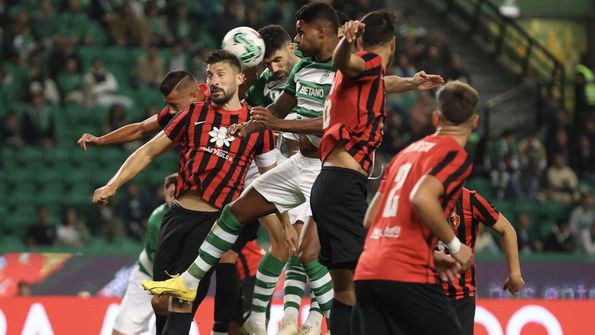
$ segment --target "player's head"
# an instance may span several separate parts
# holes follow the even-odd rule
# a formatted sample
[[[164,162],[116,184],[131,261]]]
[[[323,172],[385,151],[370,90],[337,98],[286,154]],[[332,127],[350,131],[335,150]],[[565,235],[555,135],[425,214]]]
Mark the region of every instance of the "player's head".
[[[344,24],[348,21],[351,20],[350,16],[346,12],[339,10],[337,12],[339,20],[338,37],[342,38],[344,36],[343,29]]]
[[[307,57],[313,56],[321,50],[329,36],[337,37],[339,25],[339,19],[336,10],[329,4],[322,2],[313,1],[301,7],[296,14],[296,34],[294,40],[297,44],[300,51]]]
[[[361,44],[361,49],[368,50],[374,48],[387,48],[391,57],[395,53],[396,43],[395,31],[396,29],[396,19],[394,14],[388,11],[375,11],[365,15],[362,19],[361,22],[365,24],[365,29],[360,41],[357,42]],[[390,63],[390,59],[389,59],[387,64]]]
[[[197,81],[191,73],[183,70],[173,70],[165,75],[160,84],[160,91],[166,102],[173,110],[178,111],[183,110],[193,102],[202,101],[204,98],[204,94],[200,90]]]
[[[265,54],[263,60],[263,62],[268,69],[274,74],[277,79],[283,79],[288,76],[296,61],[295,51],[289,34],[281,25],[267,25],[259,30],[259,33],[263,39],[265,44]]]
[[[233,98],[238,96],[238,86],[243,83],[244,77],[241,71],[241,64],[238,58],[233,54],[225,50],[216,50],[206,57],[206,65],[207,84],[209,88],[211,101],[219,105],[222,105],[228,102]]]
[[[178,174],[176,172],[165,177],[163,187],[163,192],[165,201],[170,207],[173,202],[175,195],[175,190],[177,182],[177,178]]]
[[[478,121],[478,117],[476,113],[476,109],[479,99],[479,95],[477,91],[469,85],[460,81],[449,81],[438,90],[437,97],[438,111],[434,113],[433,119],[435,126],[442,125],[465,126],[471,130],[477,127]]]

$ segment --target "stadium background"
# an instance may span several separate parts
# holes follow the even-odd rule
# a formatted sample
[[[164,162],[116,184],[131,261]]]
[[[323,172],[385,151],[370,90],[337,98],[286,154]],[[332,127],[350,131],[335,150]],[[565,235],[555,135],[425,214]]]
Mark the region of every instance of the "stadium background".
[[[74,318],[83,333],[109,333],[110,318],[124,289],[128,272],[142,246],[147,216],[163,199],[159,188],[164,176],[176,169],[176,152],[168,152],[120,192],[110,207],[98,208],[89,203],[94,189],[104,184],[140,142],[81,151],[75,143],[82,133],[102,134],[130,122],[137,122],[159,111],[163,103],[157,85],[164,73],[181,67],[192,72],[204,82],[204,56],[218,45],[223,35],[234,26],[246,25],[256,28],[277,22],[294,34],[294,12],[304,2],[263,0],[181,1],[0,0],[0,277],[0,334],[37,334],[34,329],[53,329],[54,334],[69,334]],[[592,195],[595,188],[595,103],[588,93],[595,90],[592,73],[589,82],[581,81],[576,65],[595,66],[595,2],[587,0],[557,1],[518,0],[519,18],[504,18],[497,7],[510,1],[450,0],[362,0],[346,2],[334,1],[335,7],[354,19],[373,8],[393,8],[399,15],[397,55],[389,72],[408,77],[421,70],[471,82],[480,92],[482,125],[467,149],[475,158],[474,176],[467,184],[491,200],[517,228],[526,288],[515,298],[499,289],[506,270],[497,238],[484,231],[478,241],[479,295],[484,317],[479,334],[559,334],[538,323],[558,322],[564,334],[593,334],[595,325],[585,317],[595,311],[595,228]],[[384,141],[373,176],[380,176],[384,164],[405,145],[431,132],[430,114],[434,106],[432,94],[410,93],[387,96],[389,111]],[[207,317],[200,324],[205,328],[212,318]],[[377,183],[370,182],[371,192]]]

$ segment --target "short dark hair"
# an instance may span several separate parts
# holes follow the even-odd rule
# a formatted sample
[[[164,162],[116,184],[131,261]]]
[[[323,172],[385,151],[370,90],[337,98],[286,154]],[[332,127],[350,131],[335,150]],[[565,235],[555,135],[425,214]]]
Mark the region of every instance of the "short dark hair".
[[[239,72],[243,69],[240,61],[237,56],[230,52],[222,49],[211,52],[208,56],[205,61],[206,64],[211,65],[222,62],[226,62],[227,63],[234,68]]]
[[[264,41],[265,45],[265,52],[264,57],[267,58],[273,53],[284,48],[288,43],[291,43],[291,38],[289,34],[282,26],[278,25],[267,25],[258,31]]]
[[[444,118],[449,121],[455,124],[460,124],[466,122],[475,112],[479,99],[479,95],[477,91],[469,85],[460,81],[449,81],[438,90],[437,95],[438,108]]]
[[[341,26],[351,19],[350,15],[344,11],[340,10],[337,10],[337,14],[339,19],[339,25]]]
[[[178,173],[173,173],[165,177],[163,186],[165,190],[168,186],[172,184],[176,185],[177,183],[177,181]]]
[[[182,70],[173,70],[166,74],[162,80],[160,86],[160,91],[163,96],[166,97],[179,85],[181,81],[185,79],[190,78],[194,79],[193,75],[190,72]]]
[[[325,21],[330,24],[335,34],[338,32],[339,26],[339,20],[338,15],[336,11],[332,6],[328,4],[323,2],[314,1],[304,5],[297,11],[296,16],[296,20],[301,20],[307,23],[309,23],[315,20],[321,20]]]
[[[396,18],[393,12],[385,11],[375,11],[365,15],[362,19],[361,22],[365,24],[365,29],[361,38],[364,48],[367,47],[381,45],[391,40],[395,35],[395,26]]]

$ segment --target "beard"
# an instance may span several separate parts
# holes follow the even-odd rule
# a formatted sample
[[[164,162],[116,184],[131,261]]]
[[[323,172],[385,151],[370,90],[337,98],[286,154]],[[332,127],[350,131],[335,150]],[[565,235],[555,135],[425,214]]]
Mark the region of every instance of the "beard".
[[[210,89],[211,93],[211,101],[218,105],[222,105],[225,104],[231,100],[236,91],[235,89],[227,91],[221,88],[217,88],[217,89],[212,88]],[[215,98],[214,93],[222,93],[220,97],[216,97]]]

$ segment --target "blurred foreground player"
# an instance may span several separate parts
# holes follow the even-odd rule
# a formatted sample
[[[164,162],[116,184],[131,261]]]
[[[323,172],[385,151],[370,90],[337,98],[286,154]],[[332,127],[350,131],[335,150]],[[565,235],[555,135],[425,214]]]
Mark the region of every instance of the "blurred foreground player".
[[[367,211],[364,223],[369,228],[363,252],[359,260],[355,274],[357,302],[355,311],[362,319],[361,324],[354,324],[362,334],[379,335],[387,334],[451,335],[460,334],[461,328],[454,311],[437,281],[435,268],[434,253],[438,239],[445,242],[453,258],[465,269],[472,263],[472,250],[459,240],[445,221],[461,193],[463,183],[472,170],[472,163],[464,149],[467,139],[478,123],[478,117],[475,111],[478,101],[478,92],[470,86],[461,82],[447,82],[437,93],[438,110],[434,112],[432,119],[437,129],[436,133],[412,144],[399,153],[389,164],[383,180]]]

